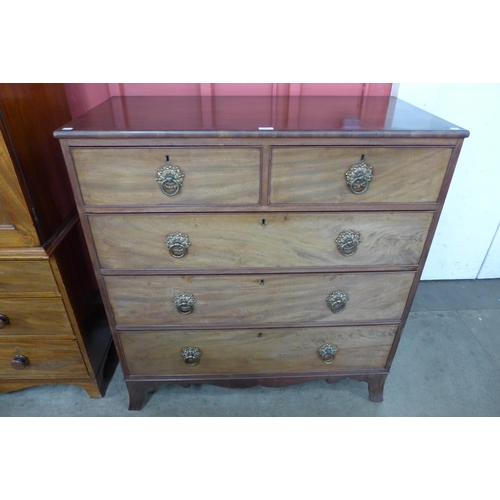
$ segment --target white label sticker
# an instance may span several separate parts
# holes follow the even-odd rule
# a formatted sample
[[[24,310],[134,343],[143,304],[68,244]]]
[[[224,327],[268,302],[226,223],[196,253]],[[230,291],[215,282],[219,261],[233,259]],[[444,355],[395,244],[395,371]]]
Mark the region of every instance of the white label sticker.
[[[63,128],[62,129],[62,130],[69,131],[69,130],[73,130],[73,127],[65,127]]]
[[[272,131],[275,129],[272,127],[260,127],[258,129],[263,131],[270,130],[268,131]]]

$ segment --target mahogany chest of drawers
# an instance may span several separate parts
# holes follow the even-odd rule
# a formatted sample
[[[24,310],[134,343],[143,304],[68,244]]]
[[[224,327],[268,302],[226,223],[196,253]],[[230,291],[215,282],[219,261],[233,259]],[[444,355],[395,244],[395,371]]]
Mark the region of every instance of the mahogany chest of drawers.
[[[414,296],[466,131],[394,98],[291,97],[287,98],[247,97],[132,97],[112,98],[55,132],[62,146],[84,230],[129,391],[131,409],[143,408],[146,393],[163,383],[208,383],[231,387],[276,386],[321,379],[331,382],[347,377],[367,382],[371,400],[382,401],[384,385]]]

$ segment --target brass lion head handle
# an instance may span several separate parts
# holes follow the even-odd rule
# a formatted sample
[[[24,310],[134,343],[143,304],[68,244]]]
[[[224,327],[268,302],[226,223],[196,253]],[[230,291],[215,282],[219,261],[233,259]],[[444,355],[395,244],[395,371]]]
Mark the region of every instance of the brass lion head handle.
[[[340,232],[336,240],[337,248],[343,256],[351,256],[355,253],[360,242],[361,236],[359,232],[352,230],[347,230]]]
[[[338,351],[338,347],[334,344],[326,343],[328,344],[323,344],[318,350],[319,355],[323,363],[328,364],[332,364],[334,360],[335,356]]]
[[[174,296],[173,302],[176,306],[177,310],[180,314],[187,315],[192,313],[194,309],[194,304],[197,302],[192,294],[185,293],[181,293]]]
[[[339,290],[332,293],[327,297],[326,301],[328,305],[332,312],[336,314],[342,312],[345,308],[347,302],[349,298],[347,293]]]
[[[191,366],[195,366],[200,360],[202,354],[200,350],[196,347],[187,347],[182,349],[181,354],[182,358],[183,358],[186,365]]]
[[[185,256],[191,243],[187,235],[183,234],[179,232],[175,232],[167,235],[165,242],[168,248],[170,255],[175,258],[181,258]]]
[[[359,163],[352,165],[346,173],[346,178],[347,184],[353,193],[359,195],[364,193],[368,190],[370,181],[373,179],[373,170],[371,166],[367,165],[364,161],[364,155],[362,155]]]
[[[173,196],[177,195],[183,185],[183,181],[185,176],[178,167],[170,165],[168,155],[166,158],[167,164],[159,169],[158,168],[156,179],[160,186],[161,191],[167,196]]]

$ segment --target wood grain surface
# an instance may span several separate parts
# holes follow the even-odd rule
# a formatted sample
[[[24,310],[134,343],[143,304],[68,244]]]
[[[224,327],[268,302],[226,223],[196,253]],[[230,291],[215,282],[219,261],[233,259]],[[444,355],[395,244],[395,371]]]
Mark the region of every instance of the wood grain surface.
[[[0,330],[0,337],[4,337],[10,335],[62,335],[72,338],[74,334],[72,327],[69,321],[67,313],[61,298],[46,298],[42,299],[34,298],[21,298],[9,299],[0,297],[0,312],[9,318],[9,324],[4,328]]]
[[[414,276],[412,272],[396,273],[357,273],[335,274],[239,276],[156,276],[104,277],[115,319],[118,325],[204,325],[217,324],[234,325],[238,324],[321,323],[364,322],[387,320],[398,320],[402,314]],[[196,301],[193,313],[186,315],[179,314],[173,302],[174,296],[180,293],[192,294]],[[346,292],[349,297],[344,312],[333,314],[325,301],[329,295],[338,290]]]
[[[0,377],[7,379],[28,379],[32,378],[55,379],[59,377],[89,377],[79,349],[75,340],[39,338],[35,340],[29,339],[0,339]],[[22,370],[13,369],[10,364],[14,356],[19,354],[26,356],[29,360],[29,364]]]
[[[71,118],[64,83],[0,83],[0,109],[4,118],[6,131],[12,142],[11,154],[20,168],[26,187],[24,191],[30,195],[26,203],[37,217],[33,220],[41,243],[45,244],[76,207],[60,147],[53,135],[53,130]]]
[[[0,248],[34,247],[40,243],[27,205],[18,179],[15,172],[15,169],[2,133],[0,133]]]
[[[34,294],[60,294],[56,284],[48,259],[45,261],[0,261],[0,294],[18,293],[22,292]]]
[[[310,204],[352,202],[358,203],[389,202],[400,203],[437,201],[444,175],[452,152],[452,148],[411,148],[359,147],[272,147],[270,202],[275,204],[298,203],[306,203]],[[352,193],[346,183],[346,173],[352,165],[360,162],[361,155],[364,155],[364,162],[373,168],[373,179],[370,183],[369,188],[364,194],[358,195]]]
[[[157,205],[258,204],[260,199],[260,178],[261,148],[230,148],[203,147],[199,148],[105,148],[101,149],[85,148],[72,148],[72,155],[85,205]],[[167,196],[162,193],[156,178],[158,169],[166,165],[167,154],[171,165],[178,167],[185,176],[182,187],[176,196]]]
[[[382,265],[418,265],[433,213],[385,212],[380,213],[290,213],[166,215],[159,214],[141,215],[91,215],[89,219],[101,269],[171,269],[307,267]],[[354,256],[344,257],[338,250],[335,241],[340,232],[351,228],[361,233],[361,242]],[[178,231],[189,236],[191,244],[185,257],[177,259],[170,256],[165,241],[167,234]]]
[[[296,329],[228,330],[150,332],[120,332],[120,341],[126,356],[130,375],[155,376],[178,374],[200,375],[205,374],[230,374],[327,372],[354,368],[359,369],[381,368],[385,365],[395,333],[396,326],[378,326],[376,327],[348,327]],[[332,364],[328,365],[323,363],[317,351],[319,347],[326,343],[334,343],[339,349]],[[188,346],[200,348],[201,354],[200,363],[195,366],[187,366],[181,356],[181,350]]]

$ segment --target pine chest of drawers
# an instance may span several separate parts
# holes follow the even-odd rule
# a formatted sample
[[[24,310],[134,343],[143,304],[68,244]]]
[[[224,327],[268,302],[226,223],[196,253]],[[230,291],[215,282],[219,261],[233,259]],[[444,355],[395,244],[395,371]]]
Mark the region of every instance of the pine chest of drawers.
[[[466,131],[394,98],[289,97],[222,97],[216,98],[130,97],[110,99],[54,133],[61,141],[86,237],[121,361],[130,398],[130,410],[143,408],[146,393],[163,383],[208,383],[231,387],[276,386],[321,379],[331,382],[347,377],[367,382],[371,400],[382,401],[384,385],[404,326]]]

